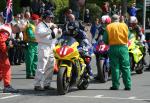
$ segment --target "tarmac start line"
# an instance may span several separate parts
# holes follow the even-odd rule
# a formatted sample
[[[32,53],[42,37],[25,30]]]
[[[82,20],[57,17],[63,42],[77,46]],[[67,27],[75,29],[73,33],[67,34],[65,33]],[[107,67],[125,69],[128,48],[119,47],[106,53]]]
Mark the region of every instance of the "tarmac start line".
[[[122,97],[106,97],[103,95],[98,95],[94,96],[66,96],[64,97],[77,98],[88,98],[92,99],[90,98],[97,99],[108,99],[121,100],[128,100],[141,101],[150,101],[150,99],[140,99],[136,97],[120,98]]]
[[[17,94],[5,93],[2,94],[12,94],[9,96],[1,97],[0,100],[8,99],[20,96],[22,95]]]
[[[89,96],[69,96],[65,95],[64,97],[71,98],[85,98],[89,99],[87,98],[92,99],[90,98],[95,99],[107,99],[120,100],[127,100],[140,101],[150,101],[150,99],[140,99],[136,97],[120,98],[122,97],[106,97],[103,95]],[[13,94],[13,95],[2,97],[0,99],[1,100],[14,98],[22,95],[18,94]]]

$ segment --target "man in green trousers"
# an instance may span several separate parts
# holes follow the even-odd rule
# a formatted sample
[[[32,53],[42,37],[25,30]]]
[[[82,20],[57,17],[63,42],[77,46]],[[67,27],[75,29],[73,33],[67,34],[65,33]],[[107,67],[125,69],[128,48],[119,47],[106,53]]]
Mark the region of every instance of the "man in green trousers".
[[[106,44],[110,45],[109,53],[110,63],[110,67],[112,75],[112,87],[110,87],[110,90],[118,90],[120,85],[119,81],[120,77],[120,72],[122,73],[122,77],[123,81],[125,87],[124,90],[131,90],[131,76],[130,67],[129,56],[127,44],[128,43],[129,31],[127,25],[124,23],[120,23],[119,21],[119,17],[118,15],[114,15],[112,16],[112,20],[113,22],[111,24],[107,25],[105,34],[104,35],[103,39]]]
[[[34,14],[32,14],[31,19],[27,24],[25,30],[24,35],[25,33],[24,38],[24,39],[27,44],[25,51],[25,55],[26,71],[26,79],[34,79],[35,73],[35,71],[37,67],[38,55],[37,57],[38,53],[38,44],[35,37],[35,26],[38,24],[39,20],[40,17],[38,15]]]

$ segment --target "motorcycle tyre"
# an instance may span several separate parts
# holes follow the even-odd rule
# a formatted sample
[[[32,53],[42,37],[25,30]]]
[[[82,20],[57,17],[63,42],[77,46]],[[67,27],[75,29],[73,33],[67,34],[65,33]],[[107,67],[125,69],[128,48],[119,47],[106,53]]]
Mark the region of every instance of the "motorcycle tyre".
[[[78,84],[77,87],[79,90],[86,90],[88,88],[89,84],[89,80],[85,78],[83,78],[79,81],[81,82],[79,86]]]
[[[70,87],[69,86],[69,81],[68,83],[67,78],[66,74],[67,76],[67,71],[66,67],[60,67],[57,75],[57,90],[58,94],[63,95],[64,95],[68,92]]]
[[[138,74],[142,74],[143,72],[143,68],[144,68],[142,59],[139,63],[137,68],[139,68],[139,69],[134,71]],[[140,65],[140,66],[139,67],[139,65]]]
[[[134,59],[132,55],[132,54],[129,55],[130,63],[130,67],[131,71],[134,71],[135,66]]]
[[[104,65],[104,60],[100,60],[96,59],[98,60],[97,63],[97,67],[98,69],[97,73],[98,71],[99,81],[100,83],[104,83],[108,81],[108,79],[109,73],[105,71],[104,71],[106,67],[105,63]]]

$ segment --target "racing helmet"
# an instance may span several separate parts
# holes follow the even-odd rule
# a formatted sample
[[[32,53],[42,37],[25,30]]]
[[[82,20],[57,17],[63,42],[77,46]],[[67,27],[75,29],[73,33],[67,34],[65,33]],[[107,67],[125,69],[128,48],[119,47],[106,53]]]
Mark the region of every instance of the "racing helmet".
[[[111,23],[111,18],[107,15],[105,15],[101,17],[101,21],[103,24],[107,24]]]
[[[74,22],[69,22],[67,25],[67,31],[71,34],[69,35],[75,36],[77,33],[79,29],[79,27],[78,23]]]
[[[129,22],[130,23],[134,24],[138,23],[138,21],[136,17],[135,16],[131,16]]]
[[[131,16],[129,20],[129,25],[131,28],[135,28],[138,22],[137,18],[135,16]]]

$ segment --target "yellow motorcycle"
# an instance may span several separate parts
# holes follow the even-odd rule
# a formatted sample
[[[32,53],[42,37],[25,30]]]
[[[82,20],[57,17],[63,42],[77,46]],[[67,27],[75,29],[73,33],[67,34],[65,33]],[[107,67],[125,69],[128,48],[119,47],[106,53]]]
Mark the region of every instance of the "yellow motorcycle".
[[[140,45],[140,42],[136,40],[136,38],[134,34],[131,34],[130,38],[128,42],[128,52],[129,50],[130,63],[131,71],[134,71],[138,74],[142,74],[143,72],[144,65],[143,60],[143,55],[142,51],[143,47],[144,46]]]
[[[86,90],[89,84],[89,78],[88,71],[86,69],[86,65],[84,61],[80,56],[80,54],[77,47],[78,47],[79,43],[72,37],[68,36],[63,36],[63,37],[59,39],[57,44],[55,48],[54,49],[54,53],[56,60],[58,68],[57,81],[57,90],[60,95],[64,95],[65,94],[69,91],[72,86],[76,85],[78,89],[84,90],[85,88]]]

